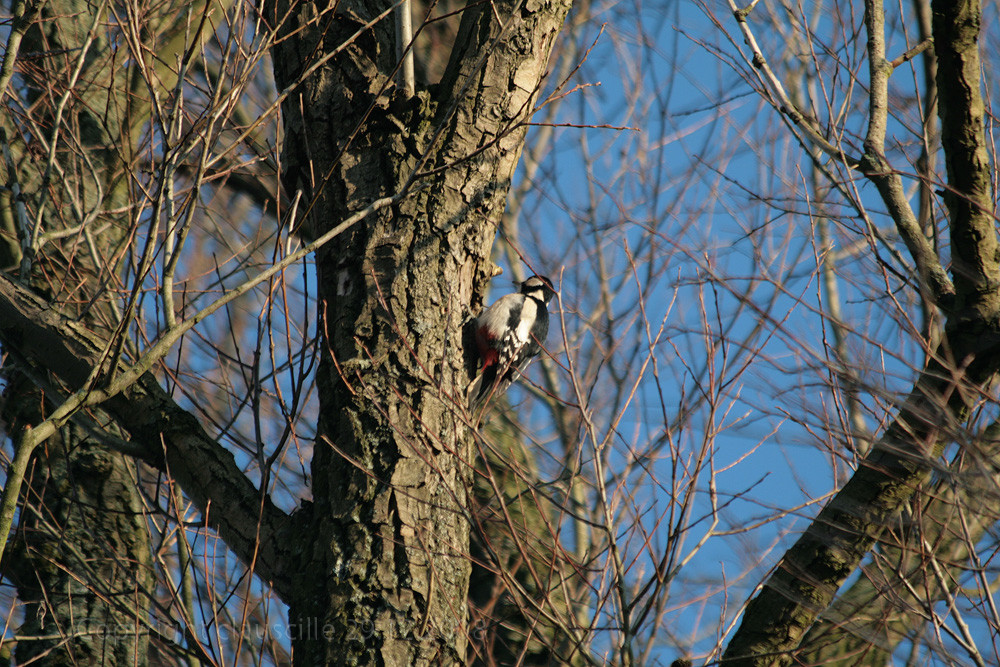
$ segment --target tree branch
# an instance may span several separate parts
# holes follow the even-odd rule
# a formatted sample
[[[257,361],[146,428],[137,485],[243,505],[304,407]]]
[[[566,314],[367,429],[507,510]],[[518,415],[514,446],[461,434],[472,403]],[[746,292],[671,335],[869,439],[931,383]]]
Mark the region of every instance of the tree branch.
[[[968,408],[970,393],[961,373],[952,373],[933,360],[932,367],[925,370],[897,416],[852,477],[811,523],[805,532],[786,553],[758,594],[748,605],[742,622],[723,655],[722,662],[727,667],[787,665],[806,632],[816,619],[831,603],[838,589],[857,568],[878,537],[894,520],[900,510],[927,478],[943,441],[952,434],[949,427],[961,422]],[[977,378],[969,377],[970,383],[975,384]],[[969,375],[978,375],[973,368]]]
[[[793,131],[824,153],[836,160],[863,173],[877,188],[901,236],[916,264],[921,286],[926,288],[934,302],[948,309],[954,300],[955,289],[947,275],[931,242],[922,231],[906,197],[900,176],[891,166],[884,155],[884,147],[888,116],[888,79],[894,65],[885,59],[884,14],[881,0],[867,0],[866,5],[866,26],[868,33],[869,73],[871,81],[869,99],[869,121],[862,157],[850,155],[826,138],[815,120],[802,113],[786,92],[780,80],[771,68],[759,47],[747,19],[755,3],[740,10],[734,0],[727,0],[752,55],[751,63],[757,72],[772,105],[791,120]],[[908,51],[904,56],[912,57]]]
[[[858,167],[876,186],[903,240],[915,261],[922,288],[927,287],[933,300],[948,309],[954,299],[954,287],[948,277],[933,246],[921,228],[905,194],[900,176],[890,166],[884,154],[884,149],[888,120],[888,80],[893,68],[885,56],[885,29],[884,8],[881,0],[865,0],[865,22],[868,35],[867,46],[870,79],[868,128],[864,143],[864,154]]]
[[[206,433],[195,417],[176,404],[151,374],[147,373],[103,405],[131,435],[145,446],[145,461],[156,468],[169,471],[204,514],[209,525],[216,530],[232,550],[282,597],[286,597],[290,575],[284,563],[289,544],[285,535],[290,519],[249,481],[236,464],[233,456]],[[77,322],[61,315],[37,295],[0,274],[0,338],[23,357],[50,371],[70,386],[80,386],[99,362],[105,349],[104,341]]]
[[[1000,310],[996,288],[1000,274],[1000,246],[995,229],[994,203],[991,185],[991,171],[983,127],[984,105],[980,90],[981,72],[978,37],[982,18],[979,3],[971,1],[959,2],[935,0],[932,4],[932,29],[938,61],[939,116],[941,121],[941,138],[949,181],[943,198],[949,213],[953,273],[957,290],[957,309],[966,309],[961,318],[994,318]]]
[[[995,422],[980,436],[975,450],[959,457],[949,468],[947,475],[926,492],[924,505],[913,510],[914,525],[902,523],[880,549],[879,560],[892,570],[887,575],[875,564],[865,568],[865,574],[838,598],[808,632],[799,653],[801,664],[825,664],[862,656],[866,665],[890,665],[890,656],[897,646],[926,623],[925,611],[948,593],[927,562],[930,558],[949,573],[950,580],[958,582],[976,553],[969,546],[976,544],[997,519],[992,512],[976,513],[986,498],[993,498],[1000,487],[1000,470],[990,464],[1000,453],[1000,427]],[[909,584],[900,588],[896,576]]]
[[[880,150],[867,150],[858,167],[876,187],[901,237],[914,260],[921,287],[929,290],[929,296],[938,304],[947,309],[953,304],[955,296],[955,287],[949,279],[931,242],[922,230],[905,193],[900,175],[892,168]]]
[[[750,62],[758,73],[759,77],[770,97],[771,104],[790,119],[795,127],[801,129],[808,141],[834,159],[851,167],[857,167],[859,160],[858,156],[848,154],[839,146],[832,143],[826,138],[815,120],[800,111],[787,94],[779,78],[773,71],[758,44],[747,20],[750,13],[756,5],[756,0],[745,8],[739,8],[734,0],[727,0],[746,42],[753,56]]]

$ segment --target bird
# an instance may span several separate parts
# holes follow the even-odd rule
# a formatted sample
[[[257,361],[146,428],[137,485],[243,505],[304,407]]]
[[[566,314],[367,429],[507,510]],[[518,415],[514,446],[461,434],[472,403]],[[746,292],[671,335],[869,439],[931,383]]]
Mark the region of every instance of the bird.
[[[545,276],[535,275],[520,283],[518,292],[505,295],[482,312],[475,320],[475,339],[479,362],[479,372],[469,387],[468,396],[469,408],[477,412],[492,396],[501,394],[516,379],[532,358],[540,353],[548,331],[548,319],[547,304],[555,294],[551,280]]]

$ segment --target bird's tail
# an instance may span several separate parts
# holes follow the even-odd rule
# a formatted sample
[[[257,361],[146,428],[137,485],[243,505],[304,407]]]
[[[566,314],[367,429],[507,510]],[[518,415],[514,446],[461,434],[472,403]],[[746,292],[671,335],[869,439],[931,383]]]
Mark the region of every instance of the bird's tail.
[[[496,377],[496,365],[492,364],[479,373],[470,384],[468,389],[467,396],[469,410],[473,413],[479,412],[487,401],[495,391]]]
[[[477,403],[479,400],[479,395],[481,391],[483,375],[479,373],[470,384],[467,391],[467,405],[470,412],[475,412],[477,407]]]

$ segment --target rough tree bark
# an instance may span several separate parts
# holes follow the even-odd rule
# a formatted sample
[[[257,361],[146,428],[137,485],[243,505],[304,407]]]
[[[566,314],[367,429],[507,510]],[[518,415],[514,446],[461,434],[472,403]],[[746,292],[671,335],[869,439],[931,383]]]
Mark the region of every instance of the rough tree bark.
[[[376,199],[412,189],[412,195],[335,239],[317,254],[323,345],[318,381],[321,417],[312,468],[313,501],[308,530],[316,538],[301,546],[299,569],[316,575],[293,582],[291,615],[301,627],[324,627],[327,637],[302,637],[294,643],[298,663],[458,664],[466,658],[466,596],[470,574],[468,498],[474,455],[462,404],[470,372],[462,343],[463,325],[481,301],[481,289],[490,274],[490,248],[526,129],[522,124],[533,108],[550,50],[568,8],[568,2],[477,4],[466,8],[443,80],[408,97],[390,83],[396,62],[392,25],[378,18],[392,3],[340,3],[333,12],[318,4],[276,1],[266,5],[266,15],[279,34],[274,61],[279,88],[295,90],[284,105],[286,189],[303,192],[310,211],[304,223],[312,236]],[[314,71],[308,68],[331,52],[336,54]]]

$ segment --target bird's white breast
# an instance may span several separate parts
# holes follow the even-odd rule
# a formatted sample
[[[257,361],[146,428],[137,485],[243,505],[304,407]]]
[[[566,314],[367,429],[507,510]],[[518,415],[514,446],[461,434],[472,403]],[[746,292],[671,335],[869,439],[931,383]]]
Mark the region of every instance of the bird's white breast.
[[[531,331],[538,314],[538,305],[535,299],[529,298],[524,298],[522,306],[522,313],[516,331],[516,335],[519,346],[523,346],[529,342],[531,337]]]

